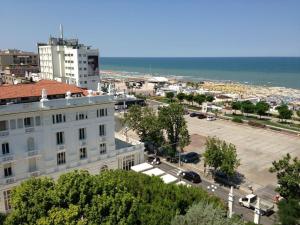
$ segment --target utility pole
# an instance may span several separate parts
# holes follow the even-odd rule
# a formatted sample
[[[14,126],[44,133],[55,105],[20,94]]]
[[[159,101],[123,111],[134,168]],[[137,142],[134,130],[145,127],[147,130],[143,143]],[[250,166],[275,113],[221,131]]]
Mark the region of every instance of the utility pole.
[[[254,215],[254,223],[256,224],[260,224],[260,218],[261,214],[260,209],[260,198],[257,198],[257,202],[255,206]]]
[[[233,190],[233,186],[231,186],[230,191],[228,197],[228,217],[231,218],[232,218],[233,212],[233,205],[234,199]]]

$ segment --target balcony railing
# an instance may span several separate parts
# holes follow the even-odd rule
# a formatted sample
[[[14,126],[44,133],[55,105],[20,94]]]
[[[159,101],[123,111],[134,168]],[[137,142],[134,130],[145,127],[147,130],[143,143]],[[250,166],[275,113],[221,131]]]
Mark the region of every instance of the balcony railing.
[[[9,131],[0,131],[0,137],[8,136],[9,135]]]
[[[1,162],[7,162],[15,160],[14,159],[14,155],[12,154],[8,154],[10,155],[3,155],[1,158]]]
[[[30,150],[27,152],[28,156],[29,157],[30,157],[38,155],[38,150]]]
[[[15,182],[15,180],[16,182],[15,177],[10,177],[5,179],[5,184],[10,184]]]
[[[34,132],[34,127],[27,127],[29,128],[25,128],[25,133],[29,133]]]

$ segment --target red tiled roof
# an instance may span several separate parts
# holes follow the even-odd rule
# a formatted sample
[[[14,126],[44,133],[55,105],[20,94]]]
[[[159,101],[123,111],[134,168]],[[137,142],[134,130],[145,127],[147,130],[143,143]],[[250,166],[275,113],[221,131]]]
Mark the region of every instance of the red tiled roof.
[[[36,97],[41,96],[42,90],[42,89],[46,89],[47,95],[51,95],[64,94],[68,91],[69,91],[73,94],[78,93],[83,94],[83,89],[80,88],[74,85],[70,85],[68,84],[50,80],[42,80],[36,83],[24,84],[8,85],[4,85],[0,86],[0,99],[10,99],[24,97]]]

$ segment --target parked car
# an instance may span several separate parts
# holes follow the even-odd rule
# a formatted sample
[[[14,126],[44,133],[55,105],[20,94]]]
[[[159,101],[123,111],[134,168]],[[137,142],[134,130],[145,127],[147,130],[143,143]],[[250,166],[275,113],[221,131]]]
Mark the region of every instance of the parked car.
[[[199,161],[200,160],[199,158],[199,154],[195,152],[190,152],[188,153],[187,153],[183,155],[180,156],[180,161],[181,161],[185,163],[194,163]]]
[[[225,186],[231,187],[232,185],[235,188],[239,188],[238,181],[235,179],[231,177],[229,177],[224,173],[220,171],[216,171],[214,174],[214,181]]]
[[[190,117],[195,117],[199,116],[199,113],[193,112],[191,114],[190,112]]]
[[[159,165],[161,162],[159,157],[155,156],[149,156],[147,161],[151,164],[154,165]]]
[[[208,115],[207,117],[207,121],[212,121],[216,120],[216,117],[212,115]]]
[[[205,119],[207,116],[204,114],[199,114],[198,117],[198,119]]]
[[[193,171],[179,171],[177,175],[191,182],[196,183],[200,183],[202,181],[200,175],[197,173]]]

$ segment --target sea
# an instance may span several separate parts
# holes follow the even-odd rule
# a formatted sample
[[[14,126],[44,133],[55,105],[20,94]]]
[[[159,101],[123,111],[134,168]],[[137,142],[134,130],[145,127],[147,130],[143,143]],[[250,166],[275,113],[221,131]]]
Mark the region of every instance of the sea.
[[[174,77],[180,79],[195,81],[212,81],[235,82],[253,85],[270,86],[282,87],[300,89],[300,57],[215,57],[171,58],[165,57],[161,58],[157,57],[146,58],[138,57],[100,57],[100,66],[101,70],[106,70],[125,73],[128,75],[139,76],[148,75],[157,76]]]

